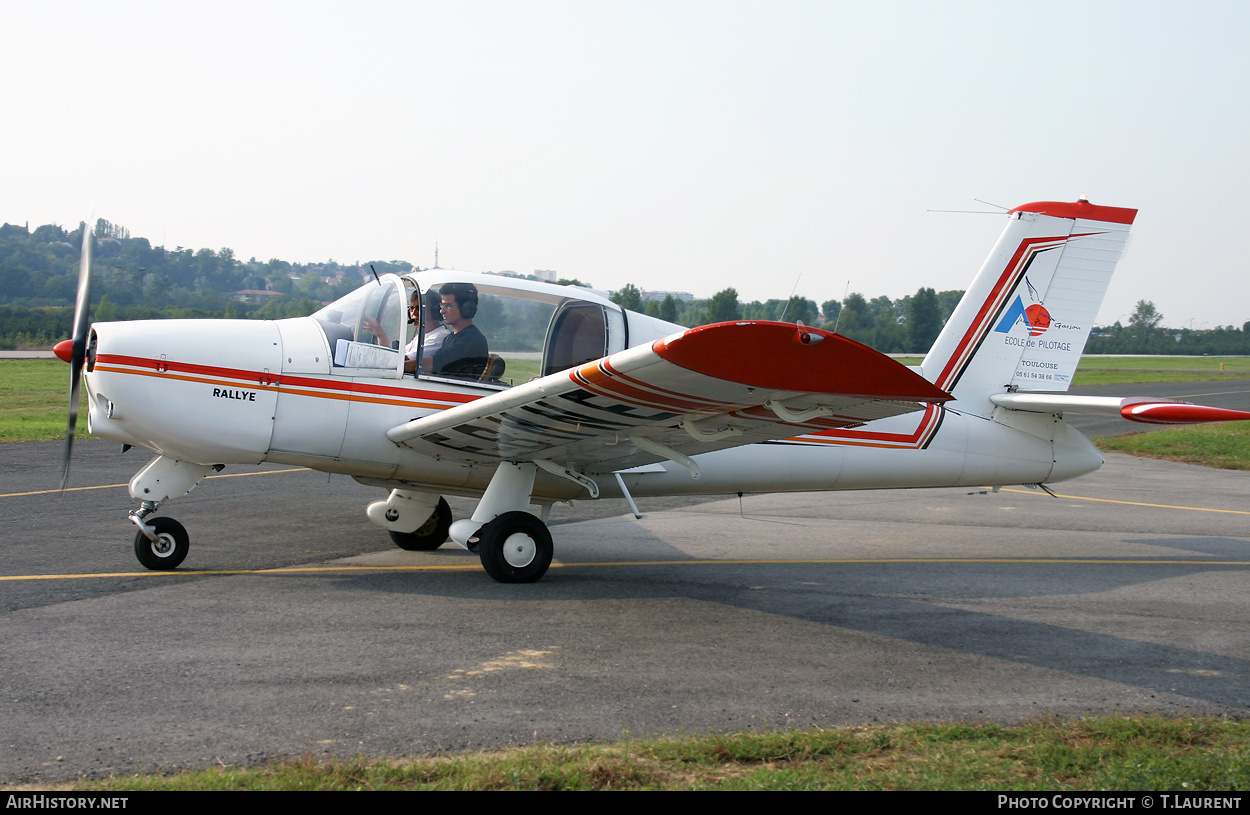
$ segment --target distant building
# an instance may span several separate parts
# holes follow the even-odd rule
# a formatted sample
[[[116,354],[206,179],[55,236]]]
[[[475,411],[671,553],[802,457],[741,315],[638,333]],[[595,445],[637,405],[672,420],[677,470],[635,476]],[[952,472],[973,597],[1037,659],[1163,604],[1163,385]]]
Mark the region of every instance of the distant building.
[[[639,292],[643,301],[663,301],[666,297],[671,295],[675,300],[683,302],[689,302],[695,299],[692,293],[681,291],[644,291]]]
[[[264,290],[239,290],[234,293],[234,299],[238,301],[252,303],[264,303],[274,297],[278,297],[282,296],[281,292]]]
[[[532,273],[538,281],[556,283],[560,278],[559,273],[553,270],[536,270]]]

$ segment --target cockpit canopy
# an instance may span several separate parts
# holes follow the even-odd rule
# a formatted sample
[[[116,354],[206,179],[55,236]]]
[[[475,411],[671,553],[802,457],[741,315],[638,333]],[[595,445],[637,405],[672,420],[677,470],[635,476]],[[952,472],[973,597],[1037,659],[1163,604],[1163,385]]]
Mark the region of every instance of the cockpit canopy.
[[[590,290],[498,276],[435,269],[402,276],[386,275],[365,285],[312,315],[325,333],[332,352],[334,374],[399,378],[407,372],[428,379],[478,384],[494,388],[506,387],[599,359],[626,346],[626,320],[621,308]]]

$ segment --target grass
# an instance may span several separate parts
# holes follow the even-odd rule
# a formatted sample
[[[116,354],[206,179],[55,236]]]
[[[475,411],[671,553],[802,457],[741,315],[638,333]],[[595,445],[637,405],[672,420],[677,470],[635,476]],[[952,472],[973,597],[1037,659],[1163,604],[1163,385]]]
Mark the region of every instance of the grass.
[[[1072,382],[1077,386],[1136,383],[1195,381],[1250,376],[1250,357],[1086,357],[1082,358]]]
[[[70,384],[69,365],[59,360],[0,360],[0,443],[11,442],[64,439],[67,421],[68,393]],[[81,405],[79,414],[78,437],[86,437],[85,405]]]
[[[504,354],[506,364],[504,379],[513,385],[526,383],[540,374],[541,360],[535,359],[524,359],[512,358]]]
[[[1216,357],[1158,356],[1150,357],[1084,356],[1078,368],[1089,370],[1121,370],[1199,372],[1250,375],[1250,357]]]
[[[1094,440],[1100,449],[1127,453],[1135,455],[1217,467],[1227,469],[1250,470],[1250,422],[1223,422],[1150,431]]]
[[[1067,720],[1047,717],[1015,726],[982,723],[924,723],[864,726],[777,733],[744,733],[675,739],[627,740],[605,745],[536,745],[487,754],[471,753],[389,760],[357,758],[342,760],[295,759],[246,768],[224,767],[166,775],[122,776],[74,783],[75,790],[641,790],[1135,790],[1168,791],[1237,790],[1250,788],[1250,723],[1210,719],[1139,716]]]

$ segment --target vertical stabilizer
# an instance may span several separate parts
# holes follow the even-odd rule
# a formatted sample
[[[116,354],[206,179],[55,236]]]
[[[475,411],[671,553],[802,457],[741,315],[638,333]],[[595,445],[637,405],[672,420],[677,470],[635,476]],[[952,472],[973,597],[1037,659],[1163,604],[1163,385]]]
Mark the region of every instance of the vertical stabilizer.
[[[1011,210],[1007,227],[923,362],[924,375],[959,401],[959,409],[987,417],[992,409],[988,395],[1013,389],[1067,391],[1115,267],[1122,254],[1136,210],[1096,206],[1082,200],[1074,203],[1036,202]]]

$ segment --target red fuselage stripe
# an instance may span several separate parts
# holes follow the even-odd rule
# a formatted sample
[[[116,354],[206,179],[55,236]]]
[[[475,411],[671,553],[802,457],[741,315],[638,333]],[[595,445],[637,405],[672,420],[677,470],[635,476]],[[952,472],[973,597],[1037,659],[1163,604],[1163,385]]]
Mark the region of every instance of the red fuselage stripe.
[[[338,398],[350,398],[355,395],[400,397],[406,399],[461,403],[470,402],[482,397],[474,395],[453,393],[339,380],[280,374],[110,354],[99,354],[95,365],[115,366],[120,365],[141,369],[132,373],[153,371],[163,375],[169,373],[182,373],[237,381],[244,387],[275,389],[293,392],[295,388],[313,388],[325,391],[337,391],[343,393]],[[333,393],[316,394],[333,399]],[[105,370],[122,372],[119,368],[109,367]],[[303,395],[315,395],[309,392],[298,391]]]

